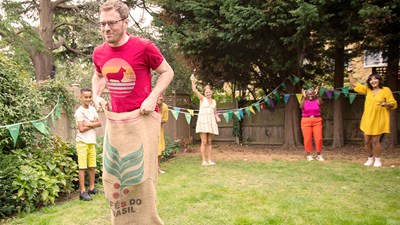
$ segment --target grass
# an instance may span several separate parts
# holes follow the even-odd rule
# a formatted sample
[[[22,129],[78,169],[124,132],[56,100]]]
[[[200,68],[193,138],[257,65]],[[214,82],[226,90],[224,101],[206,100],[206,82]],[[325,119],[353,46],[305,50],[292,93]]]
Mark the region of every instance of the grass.
[[[304,160],[298,161],[289,161],[277,159],[269,162],[260,162],[236,160],[217,161],[217,166],[204,168],[200,166],[200,159],[198,155],[188,154],[162,164],[167,173],[159,176],[157,181],[158,189],[158,212],[166,225],[249,225],[284,224],[400,224],[400,169],[387,167],[378,169],[364,167],[358,163],[340,161],[308,162]],[[94,224],[110,225],[108,207],[103,195],[98,195],[90,202],[81,202],[77,198],[59,205],[47,207],[35,213],[23,215],[7,222],[6,224],[38,224],[42,225],[63,224],[67,225]]]

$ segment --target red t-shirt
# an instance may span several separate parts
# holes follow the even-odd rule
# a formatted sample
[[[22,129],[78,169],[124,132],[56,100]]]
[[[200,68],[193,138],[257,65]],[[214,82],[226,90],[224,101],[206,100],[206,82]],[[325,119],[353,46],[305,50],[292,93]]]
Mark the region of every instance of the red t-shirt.
[[[139,108],[144,100],[148,97],[152,90],[151,81],[152,75],[150,70],[158,68],[163,61],[164,58],[159,50],[150,40],[134,36],[130,36],[129,40],[124,45],[116,47],[112,47],[107,43],[97,46],[94,50],[93,55],[93,59],[95,70],[100,73],[105,77],[107,86],[110,94],[111,103],[113,112],[125,112],[132,111]]]

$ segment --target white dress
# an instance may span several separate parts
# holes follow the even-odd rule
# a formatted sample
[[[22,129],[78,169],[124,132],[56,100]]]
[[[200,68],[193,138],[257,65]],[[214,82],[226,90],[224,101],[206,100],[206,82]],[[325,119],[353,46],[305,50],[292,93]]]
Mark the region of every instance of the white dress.
[[[213,99],[211,105],[209,105],[207,98],[204,97],[201,103],[200,102],[200,107],[197,121],[196,126],[196,133],[210,133],[215,135],[219,135],[217,122],[216,121],[215,113],[216,105],[216,101],[214,100]]]

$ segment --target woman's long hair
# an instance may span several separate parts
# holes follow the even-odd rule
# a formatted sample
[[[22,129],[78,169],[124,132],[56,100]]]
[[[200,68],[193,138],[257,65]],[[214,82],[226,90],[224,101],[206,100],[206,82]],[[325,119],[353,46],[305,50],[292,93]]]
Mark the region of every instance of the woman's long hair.
[[[373,90],[373,87],[371,86],[370,82],[372,78],[373,77],[379,80],[379,88],[383,88],[383,82],[382,77],[378,74],[374,73],[370,75],[369,74],[367,81],[366,81],[368,88],[371,88],[369,89]]]

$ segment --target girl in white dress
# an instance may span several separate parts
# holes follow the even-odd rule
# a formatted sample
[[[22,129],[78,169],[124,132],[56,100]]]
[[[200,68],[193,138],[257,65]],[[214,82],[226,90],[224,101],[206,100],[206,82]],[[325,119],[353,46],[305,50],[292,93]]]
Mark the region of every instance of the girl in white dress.
[[[204,96],[197,90],[196,85],[196,80],[192,78],[192,89],[200,101],[200,107],[197,120],[196,127],[196,133],[200,133],[201,143],[200,147],[202,159],[202,166],[212,166],[217,164],[211,159],[212,139],[213,135],[219,135],[217,122],[220,122],[220,119],[217,114],[216,105],[216,101],[212,99],[212,91],[209,85],[205,86],[204,91]]]

